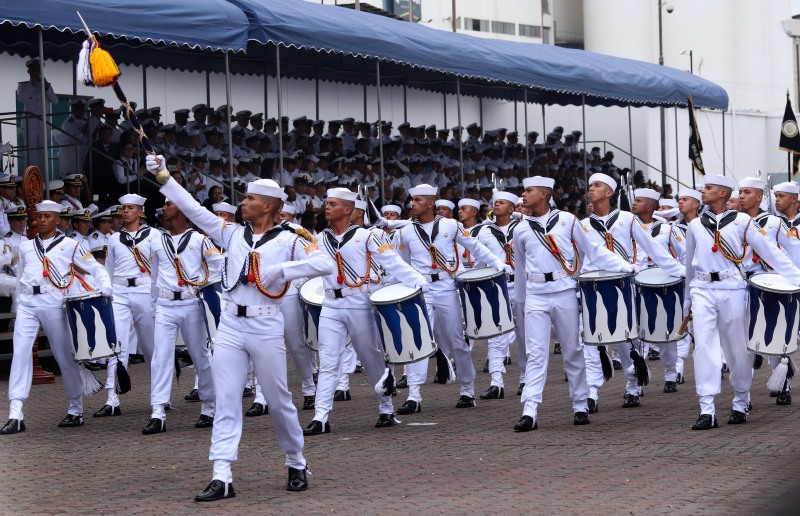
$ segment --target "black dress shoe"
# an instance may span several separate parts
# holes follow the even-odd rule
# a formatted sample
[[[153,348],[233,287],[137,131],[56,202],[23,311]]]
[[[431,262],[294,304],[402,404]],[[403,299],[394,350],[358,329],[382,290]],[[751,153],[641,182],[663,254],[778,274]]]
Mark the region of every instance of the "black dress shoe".
[[[722,373],[729,373],[730,371],[729,367],[728,367],[727,363],[723,363],[722,368]]]
[[[468,408],[476,406],[475,398],[470,396],[465,395],[461,395],[456,405],[456,408]]]
[[[510,356],[506,356],[504,360],[504,365],[510,365],[511,363],[511,358]]]
[[[195,424],[195,428],[209,428],[213,427],[214,420],[214,416],[203,415],[201,414],[199,418]]]
[[[88,362],[84,364],[84,367],[88,370],[94,372],[101,370],[102,368],[99,364],[92,362]]]
[[[660,352],[655,350],[651,348],[648,352],[647,359],[650,360],[655,361],[660,360]]]
[[[598,403],[595,399],[589,398],[587,400],[588,412],[589,414],[593,414],[599,411],[599,405]]]
[[[713,415],[707,414],[701,414],[698,419],[691,428],[693,430],[706,430],[719,427],[716,419]]]
[[[315,385],[317,384],[318,380],[318,372],[314,372],[312,375],[312,378]]]
[[[349,401],[352,399],[349,390],[336,390],[334,394],[333,401]]]
[[[379,418],[375,425],[376,428],[381,428],[395,426],[401,423],[396,419],[395,414],[391,414],[380,414]]]
[[[496,386],[490,386],[486,391],[479,396],[480,399],[504,399],[504,389]]]
[[[727,424],[731,425],[736,424],[743,424],[747,422],[747,414],[743,412],[739,411],[733,410],[727,422]]]
[[[624,401],[622,407],[625,408],[634,408],[640,406],[640,401],[639,396],[629,394],[625,394]]]
[[[484,366],[483,371],[485,373],[489,373],[489,360],[487,359]]]
[[[83,415],[72,415],[68,414],[59,424],[58,426],[62,428],[76,427],[83,426],[84,422]]]
[[[363,373],[363,366],[359,364],[356,365],[353,375],[354,374],[358,374]]]
[[[141,354],[131,354],[129,357],[129,364],[140,364],[145,362],[144,356]]]
[[[677,376],[677,384],[684,384],[685,382],[685,378],[683,374],[684,373],[678,373]]]
[[[157,418],[151,418],[147,424],[144,428],[142,432],[145,435],[150,435],[159,433],[166,432],[166,424],[164,420]]]
[[[236,496],[232,482],[229,484],[219,480],[213,480],[205,489],[202,493],[195,496],[195,501],[200,502],[208,502],[215,501],[227,498],[232,498]]]
[[[200,401],[198,389],[192,389],[184,398],[184,400],[191,402],[198,402]]]
[[[304,396],[304,400],[302,408],[302,410],[313,410],[315,407],[315,395],[312,395],[308,396]]]
[[[269,406],[256,402],[251,405],[251,406],[245,413],[245,417],[255,417],[263,415],[270,413],[268,407]]]
[[[395,384],[396,388],[399,389],[407,389],[408,387],[407,379],[406,375],[403,375]]]
[[[787,405],[791,405],[791,396],[789,392],[783,392],[776,397],[776,405],[785,406]]]
[[[0,429],[0,434],[5,435],[9,435],[25,431],[26,427],[24,421],[24,420],[13,419],[9,419],[5,425]]]
[[[256,394],[255,393],[254,389],[249,387],[245,387],[243,391],[243,393],[242,397],[244,398],[248,398],[252,397]]]
[[[574,415],[574,425],[578,426],[591,424],[587,412],[575,412]]]
[[[517,396],[521,396],[523,392],[525,385],[525,383],[520,383],[518,388],[517,395]]]
[[[408,399],[396,412],[397,414],[404,415],[412,414],[421,412],[421,403]]]
[[[303,431],[304,436],[309,436],[322,434],[331,432],[331,428],[329,423],[327,422],[323,425],[319,420],[313,420]]]
[[[301,469],[297,469],[289,467],[288,470],[288,478],[286,486],[286,491],[304,491],[308,489],[307,472],[307,468]]]
[[[622,364],[620,360],[616,359],[612,359],[612,363],[614,371],[615,370],[622,370]]]
[[[678,392],[677,386],[676,382],[668,381],[666,381],[664,387],[663,392],[666,393],[674,393]]]
[[[538,428],[538,424],[534,421],[532,417],[528,416],[522,416],[518,422],[514,425],[514,431],[519,432],[525,432],[535,430]]]
[[[114,407],[106,404],[103,407],[93,414],[93,417],[97,418],[104,417],[117,416],[121,415],[121,411],[118,406]]]
[[[562,354],[561,349],[561,344],[557,342],[554,345],[553,355],[558,355]]]

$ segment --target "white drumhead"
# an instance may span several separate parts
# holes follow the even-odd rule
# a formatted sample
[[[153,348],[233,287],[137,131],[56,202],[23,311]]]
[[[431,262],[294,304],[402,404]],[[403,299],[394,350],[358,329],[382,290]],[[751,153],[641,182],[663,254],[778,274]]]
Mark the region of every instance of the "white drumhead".
[[[673,277],[657,267],[641,270],[635,277],[635,282],[638,284],[650,286],[662,286],[671,285],[680,282],[681,278]]]
[[[311,305],[321,306],[325,297],[325,291],[323,279],[322,277],[315,277],[305,282],[299,290],[299,294],[303,301]]]
[[[480,281],[492,278],[503,273],[492,267],[488,267],[486,268],[481,268],[468,270],[461,273],[456,276],[456,281],[463,282],[469,282]]]
[[[92,290],[94,291],[81,292],[81,293],[66,295],[64,297],[65,301],[77,301],[94,298],[103,296],[99,290]]]
[[[772,272],[763,272],[765,273],[754,274],[749,280],[750,283],[764,290],[785,293],[793,293],[800,292],[800,287],[790,282],[780,275],[780,274]]]
[[[370,295],[370,299],[373,303],[380,304],[386,304],[404,300],[419,293],[420,290],[397,283],[379,289]]]
[[[604,280],[610,280],[622,278],[630,276],[630,273],[617,272],[613,272],[601,270],[591,271],[580,274],[577,278],[579,282],[585,281]]]

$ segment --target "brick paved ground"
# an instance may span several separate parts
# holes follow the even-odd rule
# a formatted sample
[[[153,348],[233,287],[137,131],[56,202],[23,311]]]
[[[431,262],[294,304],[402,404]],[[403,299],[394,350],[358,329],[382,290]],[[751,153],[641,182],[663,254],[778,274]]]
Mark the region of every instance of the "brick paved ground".
[[[132,366],[134,390],[123,397],[123,416],[100,420],[88,418],[84,428],[57,429],[66,407],[60,380],[53,386],[34,386],[25,410],[28,432],[0,439],[0,514],[197,514],[324,513],[367,514],[389,511],[424,514],[553,513],[610,514],[797,514],[800,443],[797,408],[776,406],[766,391],[767,368],[756,372],[752,414],[747,425],[735,427],[724,424],[732,394],[726,380],[717,408],[722,420],[721,428],[703,433],[688,430],[698,412],[693,386],[688,382],[674,395],[660,393],[664,375],[659,362],[651,362],[655,377],[639,409],[621,409],[623,378],[619,374],[601,392],[600,409],[589,426],[574,428],[559,356],[552,358],[538,431],[518,435],[511,430],[521,411],[512,364],[506,400],[479,402],[477,409],[455,410],[458,386],[426,385],[422,414],[402,417],[402,427],[376,430],[377,409],[364,373],[351,380],[352,402],[337,402],[331,420],[334,433],[307,439],[306,453],[312,473],[310,490],[302,494],[284,492],[285,471],[269,417],[246,418],[238,462],[233,466],[237,498],[204,506],[191,500],[210,480],[211,466],[207,459],[210,431],[192,428],[200,407],[181,400],[191,387],[191,372],[173,390],[174,411],[168,413],[168,433],[146,437],[140,433],[149,416],[146,366]],[[0,384],[2,418],[6,418],[7,374]],[[90,414],[104,403],[102,395],[86,400],[86,411]],[[482,370],[486,346],[477,344],[475,366]],[[477,389],[488,387],[488,374],[478,373]],[[291,379],[296,402],[302,401],[298,383]],[[313,413],[300,411],[302,426],[308,423]]]

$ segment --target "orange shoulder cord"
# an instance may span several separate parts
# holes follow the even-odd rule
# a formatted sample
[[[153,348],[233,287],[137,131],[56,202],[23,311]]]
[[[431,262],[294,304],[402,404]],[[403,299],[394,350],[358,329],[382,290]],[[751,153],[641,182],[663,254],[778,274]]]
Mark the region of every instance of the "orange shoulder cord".
[[[580,268],[580,259],[578,250],[574,238],[574,233],[575,221],[573,224],[571,231],[571,243],[573,248],[575,259],[574,267],[571,269],[566,265],[566,261],[559,250],[555,237],[551,234],[546,234],[545,237],[548,243],[551,252],[556,258],[564,271],[571,276],[577,273]]]
[[[50,259],[45,255],[42,260],[43,268],[43,277],[48,278],[52,285],[61,290],[68,290],[72,285],[76,278],[78,281],[85,290],[90,291],[94,290],[80,275],[75,272],[76,267],[71,261],[70,266],[70,274],[69,272],[70,279],[66,286],[61,286],[55,281],[50,273]],[[73,249],[73,259],[76,251],[78,246],[77,245],[74,251]]]
[[[271,299],[278,299],[284,296],[288,290],[291,283],[287,281],[284,285],[283,289],[277,294],[272,294],[265,289],[261,283],[259,271],[260,256],[257,252],[252,252],[249,258],[247,279],[249,284],[255,284],[260,293]]]
[[[742,256],[738,257],[729,255],[721,245],[721,235],[719,231],[715,231],[714,236],[714,245],[712,248],[712,252],[721,251],[723,256],[727,259],[737,264],[741,264],[746,255],[749,244],[747,242],[747,230],[749,229],[750,221],[748,223],[744,231]],[[754,252],[754,257],[756,256]]]

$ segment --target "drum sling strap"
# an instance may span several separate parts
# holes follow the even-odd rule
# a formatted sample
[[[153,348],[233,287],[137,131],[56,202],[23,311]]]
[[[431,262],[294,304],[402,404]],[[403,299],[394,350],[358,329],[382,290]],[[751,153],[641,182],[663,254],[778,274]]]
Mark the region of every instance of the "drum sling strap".
[[[148,226],[142,226],[133,236],[123,228],[120,232],[120,243],[129,249],[133,253],[135,261],[140,268],[141,272],[150,274],[150,263],[148,259],[142,255],[137,246],[148,237],[152,228]]]
[[[740,257],[735,253],[732,246],[724,239],[719,230],[731,223],[737,218],[738,212],[729,210],[715,218],[705,211],[700,217],[701,223],[708,233],[714,240],[714,245],[711,251],[716,252],[718,247],[725,258],[732,262],[736,266],[743,278],[746,277],[741,263],[746,255],[748,245],[746,241],[746,232],[751,221],[748,221],[748,227],[745,228],[745,238],[743,242],[743,250]]]
[[[571,276],[577,272],[580,266],[580,260],[577,248],[572,237],[577,219],[573,219],[573,223],[570,234],[570,239],[572,242],[575,258],[575,267],[571,268],[572,264],[564,258],[557,245],[555,237],[549,233],[557,224],[560,219],[560,212],[555,210],[551,210],[549,216],[546,229],[537,221],[530,219],[528,221],[533,233],[543,246],[552,254],[564,271]],[[545,273],[546,279],[549,274],[552,278],[552,273]],[[553,281],[549,279],[546,281]]]
[[[619,216],[619,210],[615,210],[604,223],[598,216],[592,214],[589,219],[590,224],[604,239],[609,250],[621,256],[624,260],[628,261],[630,259],[628,254],[620,242],[613,238],[613,236],[610,230],[618,220]],[[632,247],[636,245],[632,237],[631,239]]]
[[[49,260],[45,254],[53,249],[65,239],[65,234],[57,234],[45,250],[43,242],[39,234],[34,238],[34,249],[37,256],[43,265],[43,275],[49,279],[53,285],[62,290],[69,288],[72,282],[71,279],[67,282],[64,277],[59,271],[49,267]],[[73,275],[74,271],[71,269],[69,274]],[[36,287],[34,287],[34,293],[36,293]]]
[[[761,228],[766,228],[769,222],[769,214],[762,211],[757,216],[753,218],[756,222]],[[753,249],[752,251],[753,257],[753,261],[757,261],[761,267],[764,272],[769,271],[773,268],[767,264]],[[776,245],[780,248],[777,238],[777,231],[776,234]]]
[[[347,275],[351,276],[355,282],[361,281],[361,276],[353,269],[351,265],[344,261],[341,255],[340,249],[352,239],[360,226],[350,225],[345,231],[340,242],[338,241],[330,228],[325,229],[323,232],[324,237],[323,242],[326,249],[331,256],[336,262],[339,270],[337,274],[337,283],[340,284],[347,282]],[[371,263],[368,263],[367,274],[369,275],[371,268]]]

